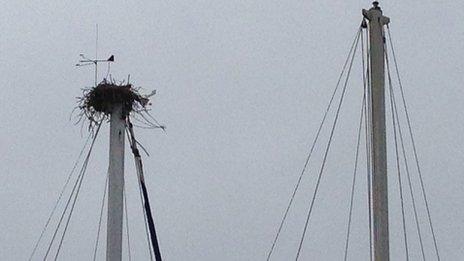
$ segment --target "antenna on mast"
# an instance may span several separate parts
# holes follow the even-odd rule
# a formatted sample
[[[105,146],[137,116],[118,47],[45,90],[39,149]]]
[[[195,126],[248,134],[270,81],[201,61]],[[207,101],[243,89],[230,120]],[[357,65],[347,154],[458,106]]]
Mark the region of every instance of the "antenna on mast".
[[[97,86],[97,83],[98,63],[109,63],[114,62],[114,55],[112,55],[107,59],[91,59],[87,58],[84,54],[80,54],[81,60],[78,61],[80,62],[75,65],[79,67],[83,66],[94,65],[95,65],[95,86]]]
[[[96,32],[95,51],[95,58],[91,59],[87,57],[83,54],[78,55],[82,58],[81,59],[75,66],[81,67],[82,66],[95,65],[95,76],[94,80],[95,86],[97,86],[98,70],[98,63],[109,63],[114,62],[114,55],[112,55],[107,59],[98,59],[98,24],[96,24]]]

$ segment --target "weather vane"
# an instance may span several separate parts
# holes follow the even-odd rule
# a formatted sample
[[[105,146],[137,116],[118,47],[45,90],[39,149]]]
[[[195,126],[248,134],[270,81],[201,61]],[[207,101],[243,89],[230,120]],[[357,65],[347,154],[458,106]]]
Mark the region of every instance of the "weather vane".
[[[98,63],[109,63],[114,62],[114,55],[112,55],[107,59],[100,59],[94,58],[96,59],[90,59],[88,58],[83,54],[78,55],[82,58],[76,65],[77,66],[82,66],[95,65],[95,87],[97,84],[98,67]]]

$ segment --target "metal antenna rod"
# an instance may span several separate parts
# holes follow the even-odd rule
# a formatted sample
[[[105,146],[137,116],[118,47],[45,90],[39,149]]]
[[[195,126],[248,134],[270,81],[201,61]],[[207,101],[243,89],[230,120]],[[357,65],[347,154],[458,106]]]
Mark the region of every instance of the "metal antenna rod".
[[[76,65],[77,67],[92,65],[92,63],[95,67],[94,74],[94,81],[95,87],[97,86],[98,72],[98,63],[109,63],[114,62],[114,55],[112,55],[107,59],[98,59],[98,38],[99,34],[98,29],[98,24],[96,24],[96,29],[95,50],[95,59],[91,59],[87,58],[82,52],[79,56],[82,58]]]
[[[386,133],[385,108],[385,76],[384,39],[384,33],[383,26],[389,23],[390,19],[384,16],[378,2],[375,1],[372,8],[368,10],[362,10],[363,15],[369,22],[370,60],[371,86],[369,86],[371,95],[370,100],[371,112],[371,140],[372,148],[371,153],[373,166],[372,187],[373,234],[374,256],[374,261],[389,261],[389,239],[388,216],[388,191],[387,168]]]
[[[98,58],[98,24],[96,24],[96,33],[95,50],[95,86],[97,86],[98,67],[98,63],[96,62]]]
[[[94,65],[95,65],[95,86],[97,86],[97,69],[98,63],[102,63],[103,62],[107,63],[114,62],[114,55],[112,55],[107,59],[90,59],[85,56],[86,55],[80,54],[81,60],[78,61],[80,62],[75,65],[79,67],[83,66]]]

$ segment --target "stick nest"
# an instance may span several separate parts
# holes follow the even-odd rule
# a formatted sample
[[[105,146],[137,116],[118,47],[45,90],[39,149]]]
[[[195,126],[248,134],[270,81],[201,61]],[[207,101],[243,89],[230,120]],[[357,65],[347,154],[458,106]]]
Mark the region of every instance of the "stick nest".
[[[122,104],[123,108],[122,112],[124,117],[128,117],[131,112],[139,112],[145,110],[146,107],[149,101],[148,97],[144,96],[139,93],[139,88],[135,88],[130,84],[126,84],[123,82],[118,84],[112,81],[108,81],[105,79],[95,87],[87,88],[83,89],[83,96],[78,98],[78,108],[80,111],[80,120],[85,117],[90,121],[90,128],[103,120],[108,119],[115,105]]]

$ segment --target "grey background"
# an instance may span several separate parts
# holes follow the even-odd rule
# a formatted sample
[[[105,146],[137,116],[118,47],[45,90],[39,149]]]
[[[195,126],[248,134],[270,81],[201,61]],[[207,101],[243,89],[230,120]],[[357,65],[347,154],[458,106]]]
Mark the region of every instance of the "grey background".
[[[125,79],[129,73],[133,83],[148,93],[155,88],[158,92],[153,101],[153,115],[168,126],[167,136],[161,131],[137,130],[136,134],[152,155],[144,160],[163,256],[167,260],[264,260],[291,192],[304,162],[307,152],[361,17],[361,8],[370,8],[370,1],[203,1],[10,1],[2,3],[0,29],[0,73],[3,82],[0,98],[0,166],[0,260],[24,260],[28,257],[69,171],[87,135],[69,117],[82,88],[93,84],[93,69],[74,67],[80,52],[93,58],[95,50],[95,23],[99,24],[99,56],[104,59],[113,53],[117,59],[110,72],[116,79]],[[464,26],[462,18],[463,1],[384,1],[381,5],[390,20],[413,123],[442,260],[459,260],[464,255],[463,160],[463,59]],[[360,62],[358,58],[328,163],[301,260],[342,260],[354,154],[355,135],[360,103]],[[88,260],[92,256],[107,163],[107,125],[98,140],[61,255],[62,260]],[[320,160],[318,156],[304,182],[276,250],[274,260],[293,260]],[[148,259],[132,160],[127,153],[127,174],[133,259],[140,260]],[[356,194],[351,260],[368,260],[365,179],[363,175]],[[401,260],[403,256],[397,182],[392,168],[391,174],[392,260]],[[408,204],[412,260],[421,259]],[[432,260],[433,248],[421,204],[421,215],[427,254]],[[100,70],[100,78],[107,72],[105,68]],[[317,155],[322,154],[322,147],[317,147]]]

